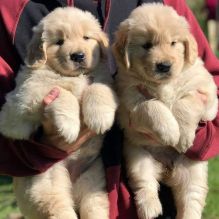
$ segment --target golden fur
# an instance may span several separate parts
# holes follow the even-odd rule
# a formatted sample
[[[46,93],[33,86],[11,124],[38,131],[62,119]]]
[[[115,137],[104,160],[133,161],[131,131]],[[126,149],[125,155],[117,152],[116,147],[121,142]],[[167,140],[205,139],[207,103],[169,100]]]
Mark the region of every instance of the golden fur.
[[[15,192],[19,207],[26,218],[31,219],[76,219],[78,213],[81,219],[108,219],[109,215],[108,197],[105,188],[105,177],[100,152],[103,138],[102,134],[112,126],[117,105],[117,99],[111,87],[112,80],[107,70],[106,57],[108,46],[108,39],[102,30],[98,22],[89,12],[85,12],[75,8],[58,8],[46,16],[34,29],[34,34],[27,51],[26,65],[18,74],[16,81],[16,88],[6,96],[6,101],[0,113],[0,132],[6,136],[15,139],[29,139],[30,135],[38,128],[44,115],[53,121],[59,135],[64,138],[67,143],[72,143],[77,139],[81,126],[85,123],[87,127],[98,134],[87,141],[76,151],[63,161],[56,164],[44,173],[35,176],[14,178]],[[54,86],[60,88],[60,96],[43,110],[42,103],[43,99]],[[79,62],[75,58],[75,53],[83,53],[86,58]]]
[[[190,32],[188,22],[176,13],[171,7],[160,4],[146,4],[135,9],[127,19],[121,23],[116,34],[116,38],[113,48],[118,66],[118,73],[116,81],[121,104],[119,108],[119,121],[125,133],[124,152],[129,183],[135,195],[137,210],[140,219],[146,219],[155,218],[162,213],[162,207],[158,196],[159,180],[172,187],[177,209],[177,219],[200,219],[205,202],[207,191],[207,162],[192,161],[183,154],[193,143],[196,129],[200,120],[207,121],[213,120],[216,116],[218,104],[217,95],[217,89],[212,76],[208,73],[198,55],[196,41]],[[205,103],[198,98],[199,92],[206,97]]]

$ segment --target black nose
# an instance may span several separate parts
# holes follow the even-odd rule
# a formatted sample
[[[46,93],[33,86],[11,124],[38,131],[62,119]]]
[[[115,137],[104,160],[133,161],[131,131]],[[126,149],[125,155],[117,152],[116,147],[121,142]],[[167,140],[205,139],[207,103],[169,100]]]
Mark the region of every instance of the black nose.
[[[79,53],[74,53],[70,55],[70,58],[72,61],[80,63],[84,61],[85,57],[85,54],[81,52],[77,52]]]
[[[171,68],[171,64],[168,62],[160,62],[162,63],[157,63],[156,66],[156,71],[160,73],[165,73],[169,72],[170,68]]]

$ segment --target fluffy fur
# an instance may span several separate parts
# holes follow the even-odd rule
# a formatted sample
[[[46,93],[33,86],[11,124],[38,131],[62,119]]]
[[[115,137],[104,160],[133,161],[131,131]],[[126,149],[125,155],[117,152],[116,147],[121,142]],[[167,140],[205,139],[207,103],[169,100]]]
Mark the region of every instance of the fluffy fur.
[[[129,181],[131,187],[134,193],[139,218],[144,219],[155,218],[162,213],[162,207],[158,196],[159,182],[163,182],[172,188],[177,208],[177,219],[200,219],[205,202],[207,191],[207,162],[192,161],[183,154],[193,143],[199,121],[209,121],[215,118],[218,106],[217,91],[213,78],[205,68],[202,61],[198,58],[197,43],[190,32],[188,22],[176,13],[171,7],[160,4],[146,4],[135,9],[127,19],[121,23],[116,34],[116,38],[113,48],[118,65],[117,88],[121,103],[119,110],[119,121],[125,133],[124,153]],[[204,102],[197,96],[201,93],[207,98]]]
[[[89,140],[65,160],[56,164],[46,172],[36,176],[15,178],[15,192],[19,206],[26,219],[76,219],[78,213],[81,219],[108,219],[108,198],[105,189],[105,177],[100,152],[103,138],[102,134],[112,126],[117,105],[117,99],[111,87],[111,78],[106,65],[106,56],[108,45],[108,38],[103,32],[98,22],[89,12],[85,12],[75,8],[58,8],[46,16],[34,29],[34,34],[27,51],[26,64],[17,75],[15,89],[6,96],[6,101],[0,113],[0,131],[3,135],[15,139],[29,139],[30,135],[38,128],[42,121],[43,115],[53,120],[59,136],[63,137],[67,143],[72,143],[77,139],[80,129],[83,124],[98,134]],[[57,87],[61,90],[59,97],[44,109],[41,104],[43,99],[53,87]]]

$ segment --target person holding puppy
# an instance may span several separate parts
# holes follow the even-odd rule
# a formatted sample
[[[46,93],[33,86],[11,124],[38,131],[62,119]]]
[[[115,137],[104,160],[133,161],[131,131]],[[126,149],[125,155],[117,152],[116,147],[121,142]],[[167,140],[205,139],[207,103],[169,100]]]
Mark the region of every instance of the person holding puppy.
[[[126,0],[101,0],[97,1],[85,0],[53,0],[49,1],[21,0],[2,0],[0,7],[0,25],[1,29],[0,42],[0,106],[4,103],[6,93],[13,89],[15,76],[20,66],[24,63],[24,59],[26,52],[26,47],[32,35],[32,27],[36,25],[44,16],[57,7],[73,6],[85,10],[92,12],[99,20],[103,28],[110,38],[112,44],[114,37],[114,33],[119,23],[128,17],[131,11],[139,5],[143,3],[160,2],[171,6],[181,15],[185,16],[191,27],[191,32],[197,41],[199,48],[199,55],[203,60],[208,70],[214,77],[216,84],[219,85],[219,62],[209,47],[208,43],[191,11],[186,4],[184,0],[136,0],[132,1]],[[85,127],[81,132],[78,139],[73,145],[69,145],[59,148],[55,145],[62,145],[62,139],[57,137],[55,142],[49,143],[41,139],[44,139],[43,134],[40,130],[28,141],[13,141],[0,136],[0,174],[15,176],[25,176],[37,174],[45,171],[55,163],[64,159],[90,137],[95,134]],[[137,218],[133,201],[129,192],[121,177],[121,155],[122,135],[116,124],[106,136],[102,155],[105,163],[107,182],[107,189],[109,193],[110,209],[110,219],[120,218],[121,219],[133,219]],[[201,123],[197,131],[193,147],[188,150],[186,154],[190,159],[206,160],[219,154],[219,115],[213,122]],[[53,89],[44,99],[45,108],[50,103],[56,98],[58,98],[59,90]],[[112,56],[109,57],[109,68],[112,74],[116,73],[116,68]],[[166,211],[164,206],[164,217],[174,218],[174,213],[171,209]],[[205,97],[201,93],[196,95],[205,103]],[[169,202],[165,200],[166,205],[171,205],[172,200],[170,198]],[[166,189],[161,191],[166,197]],[[48,126],[44,124],[44,130]],[[53,121],[46,121],[51,124]],[[52,136],[56,136],[55,132]]]

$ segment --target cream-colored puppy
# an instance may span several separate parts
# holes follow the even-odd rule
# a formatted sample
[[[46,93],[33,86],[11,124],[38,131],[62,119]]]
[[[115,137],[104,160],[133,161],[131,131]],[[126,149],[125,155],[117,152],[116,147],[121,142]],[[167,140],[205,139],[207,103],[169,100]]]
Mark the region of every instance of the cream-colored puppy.
[[[74,142],[77,138],[82,124],[86,124],[86,126],[98,134],[89,140],[65,160],[56,164],[46,172],[36,176],[15,178],[15,192],[19,206],[26,219],[76,219],[78,213],[81,219],[108,219],[108,198],[105,188],[105,177],[100,152],[103,138],[102,134],[112,126],[117,105],[117,99],[111,87],[111,78],[107,68],[106,54],[108,46],[108,38],[103,32],[98,22],[89,12],[85,12],[75,8],[58,8],[46,16],[34,29],[34,34],[29,46],[25,67],[18,73],[15,89],[6,96],[6,101],[0,113],[0,132],[7,137],[15,139],[29,139],[30,135],[38,128],[42,120],[43,114],[42,100],[53,87],[59,87],[60,91],[59,97],[47,107],[45,107],[46,115],[53,121],[59,135],[68,143]]]
[[[217,111],[218,103],[216,91],[216,86],[212,77],[205,68],[198,55],[196,42],[189,30],[189,26],[185,19],[177,14],[172,8],[161,4],[147,4],[139,7],[132,12],[128,19],[121,23],[117,32],[115,43],[113,47],[118,67],[117,85],[121,104],[119,111],[119,120],[125,132],[124,154],[126,162],[130,186],[134,192],[138,214],[140,219],[150,219],[162,214],[162,207],[158,196],[159,180],[172,187],[177,209],[177,219],[200,219],[208,189],[207,184],[207,162],[192,161],[182,154],[193,144],[196,129],[200,120],[207,121],[215,118]],[[205,104],[198,96],[199,92],[207,97]]]

